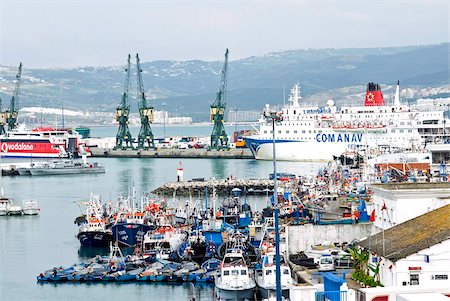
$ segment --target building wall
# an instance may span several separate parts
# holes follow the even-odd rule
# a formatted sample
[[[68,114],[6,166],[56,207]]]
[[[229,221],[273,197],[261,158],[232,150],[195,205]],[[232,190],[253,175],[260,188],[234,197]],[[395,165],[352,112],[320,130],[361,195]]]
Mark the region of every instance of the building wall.
[[[374,208],[375,210],[375,217],[374,226],[380,229],[387,229],[411,219],[446,205],[450,203],[450,188],[440,189],[414,189],[411,184],[411,189],[403,189],[393,190],[382,188],[382,185],[371,185],[370,187],[374,193],[372,198],[373,202],[367,204],[367,211],[369,216]],[[381,210],[385,203],[387,210]]]
[[[418,274],[419,286],[437,286],[450,287],[450,239],[447,240],[398,261],[395,264],[391,261],[382,259],[380,271],[380,281],[385,286],[407,286],[411,285],[411,274]],[[428,255],[429,262],[425,262],[425,255]],[[438,279],[440,278],[448,278],[446,279]]]
[[[376,234],[377,232],[372,223],[359,223],[361,224],[347,225],[314,225],[310,224],[286,227],[288,250],[289,254],[293,254],[310,249],[311,245],[323,244],[326,241],[333,243],[338,242],[340,243],[345,242],[349,243],[356,239],[357,240]]]

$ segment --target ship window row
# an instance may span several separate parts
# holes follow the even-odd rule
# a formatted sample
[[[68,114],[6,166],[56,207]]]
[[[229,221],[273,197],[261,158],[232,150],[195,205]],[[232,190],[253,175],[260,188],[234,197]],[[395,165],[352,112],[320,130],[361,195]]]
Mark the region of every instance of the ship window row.
[[[306,134],[308,132],[310,134],[314,134],[318,133],[320,134],[324,131],[320,130],[313,130],[305,131],[307,130],[302,130],[301,132],[302,134]],[[263,132],[264,134],[268,134],[268,133],[272,134],[274,132],[265,130]],[[278,130],[278,134],[282,134],[283,133],[282,130]],[[290,130],[286,130],[285,133],[286,134],[290,134]],[[298,130],[294,130],[293,132],[294,134],[298,134]]]

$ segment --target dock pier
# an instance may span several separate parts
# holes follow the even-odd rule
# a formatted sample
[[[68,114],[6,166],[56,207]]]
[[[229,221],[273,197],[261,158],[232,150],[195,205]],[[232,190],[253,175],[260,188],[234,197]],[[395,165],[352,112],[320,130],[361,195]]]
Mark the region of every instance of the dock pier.
[[[237,188],[241,189],[243,192],[255,194],[264,194],[269,193],[273,190],[274,184],[274,180],[264,179],[213,179],[209,180],[192,180],[184,182],[173,182],[167,183],[152,191],[152,193],[159,195],[169,195],[171,196],[175,194],[180,195],[187,195],[199,192],[205,192],[206,188],[211,192],[214,190],[219,195],[226,195],[231,193],[232,189]]]
[[[249,149],[237,149],[221,150],[195,149],[194,148],[188,149],[164,149],[148,150],[118,149],[91,147],[90,149],[92,157],[130,158],[200,158],[215,159],[219,158],[226,159],[253,159],[254,157]]]

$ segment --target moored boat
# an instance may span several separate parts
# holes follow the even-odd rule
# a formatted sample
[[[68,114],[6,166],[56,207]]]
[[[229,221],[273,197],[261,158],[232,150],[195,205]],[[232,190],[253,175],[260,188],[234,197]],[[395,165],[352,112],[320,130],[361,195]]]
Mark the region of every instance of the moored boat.
[[[31,199],[29,200],[24,200],[23,203],[22,210],[24,215],[38,215],[40,210],[38,206],[38,204],[36,200]]]
[[[262,255],[261,260],[261,269],[257,271],[256,276],[256,282],[258,286],[258,290],[260,297],[264,299],[268,298],[276,292],[276,275],[275,252],[268,252]],[[290,297],[289,296],[289,288],[294,282],[288,265],[283,260],[280,265],[282,295],[286,298]]]
[[[229,249],[222,261],[220,271],[215,280],[216,292],[218,297],[222,300],[238,300],[253,299],[256,287],[256,283],[254,279],[253,272],[247,265],[241,249]]]

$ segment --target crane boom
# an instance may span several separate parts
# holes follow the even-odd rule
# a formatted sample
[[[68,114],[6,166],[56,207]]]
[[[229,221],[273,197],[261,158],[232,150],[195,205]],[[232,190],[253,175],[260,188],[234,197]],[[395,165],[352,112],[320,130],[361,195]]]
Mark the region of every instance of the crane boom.
[[[118,106],[116,110],[116,119],[119,124],[119,128],[116,137],[116,149],[122,149],[133,148],[132,141],[132,137],[128,126],[130,109],[129,98],[130,75],[131,61],[131,57],[129,53],[128,55],[127,66],[125,70],[126,74],[124,83],[124,87],[121,102]]]
[[[11,100],[8,110],[6,110],[5,115],[6,122],[8,126],[8,130],[10,130],[14,129],[17,125],[17,121],[19,105],[19,101],[21,82],[22,67],[22,63],[20,63],[17,75],[16,76],[15,88]]]
[[[226,107],[227,85],[228,61],[228,56],[230,50],[226,49],[224,63],[221,76],[221,80],[220,87],[215,100],[211,106],[210,111],[210,116],[211,120],[214,124],[213,130],[211,136],[211,144],[210,148],[215,149],[228,149],[228,138],[223,124],[224,120],[224,115]]]
[[[138,149],[144,149],[155,148],[154,141],[154,137],[151,128],[150,124],[153,123],[154,117],[154,108],[148,104],[145,94],[142,77],[142,69],[141,69],[139,56],[140,55],[136,54],[137,80],[137,85],[138,105],[140,117],[141,125],[140,131],[138,137]]]

